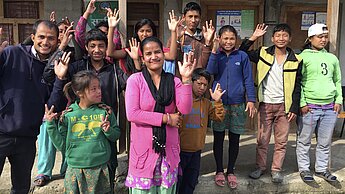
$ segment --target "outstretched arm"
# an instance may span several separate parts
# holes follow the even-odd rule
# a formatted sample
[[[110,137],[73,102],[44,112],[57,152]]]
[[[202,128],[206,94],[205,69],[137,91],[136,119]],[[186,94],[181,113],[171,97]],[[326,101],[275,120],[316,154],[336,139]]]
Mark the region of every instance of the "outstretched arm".
[[[174,11],[173,9],[169,14],[168,25],[170,32],[171,30],[171,35],[170,42],[171,40],[170,49],[168,53],[165,53],[165,59],[170,60],[175,60],[177,55],[177,45],[178,47],[177,40],[177,27],[181,20],[180,16],[177,20],[177,16],[175,16]]]
[[[77,24],[75,32],[75,39],[76,41],[85,52],[85,38],[87,21],[88,17],[96,10],[95,3],[96,0],[91,0],[87,8],[83,14],[83,16],[81,16]]]
[[[115,47],[114,40],[113,42],[114,37],[114,33],[115,29],[118,24],[120,20],[119,15],[119,9],[118,12],[115,8],[114,12],[109,8],[107,8],[108,25],[109,25],[108,34],[107,36],[108,40],[108,44],[107,51],[106,52],[107,56],[117,59],[120,59],[125,58],[126,54],[126,52],[122,50],[116,50]]]

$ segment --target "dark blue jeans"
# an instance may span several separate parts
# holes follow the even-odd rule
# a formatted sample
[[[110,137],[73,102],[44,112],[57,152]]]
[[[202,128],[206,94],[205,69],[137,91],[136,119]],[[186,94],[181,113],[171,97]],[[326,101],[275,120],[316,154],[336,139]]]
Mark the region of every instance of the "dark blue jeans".
[[[0,175],[1,175],[4,165],[6,157],[7,157],[11,166],[11,181],[12,183],[11,194],[27,194],[29,191],[31,183],[31,173],[34,162],[36,151],[36,147],[35,143],[37,138],[35,137],[21,137],[9,136],[0,134]]]
[[[199,173],[200,169],[201,151],[200,149],[199,151],[195,152],[185,152],[181,151],[180,156],[180,166],[182,170],[182,177],[180,174],[178,184],[177,186],[179,194],[192,194],[198,182]]]

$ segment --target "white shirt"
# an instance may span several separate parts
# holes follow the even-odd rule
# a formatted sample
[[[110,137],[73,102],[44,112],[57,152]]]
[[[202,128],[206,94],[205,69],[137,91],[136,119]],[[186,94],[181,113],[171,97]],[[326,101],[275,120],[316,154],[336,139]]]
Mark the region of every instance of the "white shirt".
[[[283,103],[284,101],[284,92],[283,71],[283,67],[286,60],[286,58],[285,59],[282,63],[283,64],[278,64],[276,57],[272,66],[262,83],[263,85],[262,90],[263,88],[263,102],[268,103],[274,103],[272,104],[279,103]],[[287,52],[286,56],[287,58],[288,53]]]

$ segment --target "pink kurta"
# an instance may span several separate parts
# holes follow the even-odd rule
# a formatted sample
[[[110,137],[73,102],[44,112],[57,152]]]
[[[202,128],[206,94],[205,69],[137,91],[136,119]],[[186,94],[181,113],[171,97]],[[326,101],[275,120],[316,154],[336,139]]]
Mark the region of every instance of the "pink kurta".
[[[128,173],[136,177],[149,178],[153,178],[155,167],[159,154],[155,153],[152,144],[152,126],[161,126],[163,114],[162,113],[154,112],[155,101],[144,78],[143,74],[140,72],[131,75],[127,81],[126,96],[126,110],[127,118],[131,123],[129,167]],[[178,111],[183,114],[188,114],[192,108],[192,85],[183,85],[179,78],[175,77],[174,79],[175,85],[175,100],[170,105],[165,107],[165,113],[174,113]],[[178,128],[167,125],[166,128],[166,160],[170,166],[169,170],[172,171],[177,168],[180,160],[179,154],[180,152],[180,146],[179,141]]]

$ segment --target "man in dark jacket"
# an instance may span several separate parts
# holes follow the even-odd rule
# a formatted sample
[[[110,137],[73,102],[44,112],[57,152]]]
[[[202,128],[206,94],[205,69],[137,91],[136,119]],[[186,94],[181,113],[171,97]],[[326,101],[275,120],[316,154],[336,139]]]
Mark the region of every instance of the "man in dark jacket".
[[[15,46],[10,46],[4,49],[0,56],[0,173],[1,173],[7,156],[11,166],[12,188],[10,193],[28,193],[30,188],[31,172],[33,166],[36,150],[35,144],[44,113],[44,105],[52,106],[54,104],[56,110],[62,110],[63,104],[57,104],[56,97],[61,98],[62,94],[63,81],[57,78],[53,86],[46,85],[42,79],[43,72],[46,62],[51,55],[57,48],[58,30],[57,26],[52,22],[44,20],[39,20],[34,25],[32,37],[34,44],[33,46],[25,46],[21,45]],[[50,93],[54,93],[53,98],[50,97]]]

